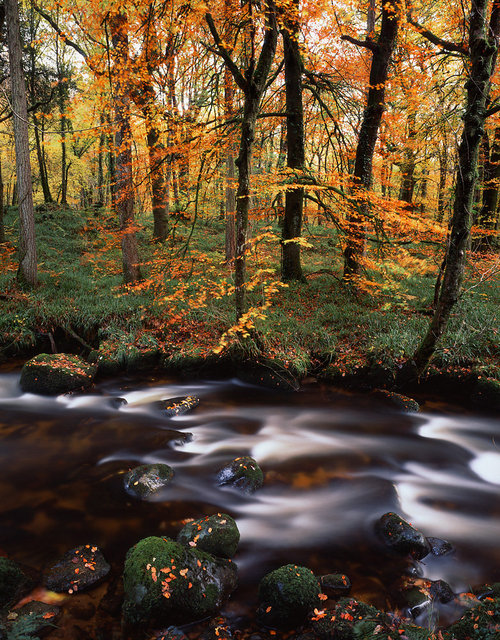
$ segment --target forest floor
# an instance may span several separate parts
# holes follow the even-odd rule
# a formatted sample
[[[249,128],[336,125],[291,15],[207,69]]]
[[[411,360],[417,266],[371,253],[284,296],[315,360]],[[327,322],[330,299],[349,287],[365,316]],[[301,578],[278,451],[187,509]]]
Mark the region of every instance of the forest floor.
[[[304,230],[306,245],[302,251],[305,282],[280,283],[280,229],[276,222],[254,221],[248,266],[250,311],[245,324],[236,331],[231,267],[224,260],[224,222],[218,217],[172,221],[171,236],[165,244],[152,243],[150,231],[138,221],[137,233],[144,280],[134,287],[123,285],[119,232],[115,218],[105,212],[54,209],[36,212],[39,271],[39,287],[33,291],[21,291],[16,284],[17,210],[6,210],[6,243],[0,246],[0,297],[3,305],[0,320],[0,359],[52,350],[88,353],[102,345],[114,345],[125,367],[131,350],[160,352],[165,367],[196,370],[202,362],[219,365],[232,359],[264,364],[275,376],[299,380],[324,371],[334,380],[372,372],[374,386],[387,386],[386,373],[397,371],[420,343],[430,321],[436,278],[444,249],[432,243],[396,245],[369,243],[369,271],[361,291],[354,292],[342,283],[342,261],[335,229],[306,223]],[[499,353],[500,266],[497,254],[472,254],[463,293],[433,362],[433,370],[500,379]]]

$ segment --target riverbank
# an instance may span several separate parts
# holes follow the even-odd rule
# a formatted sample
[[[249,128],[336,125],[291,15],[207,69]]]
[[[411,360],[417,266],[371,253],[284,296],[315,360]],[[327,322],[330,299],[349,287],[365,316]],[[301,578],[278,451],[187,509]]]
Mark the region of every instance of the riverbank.
[[[500,280],[493,255],[476,255],[469,266],[465,291],[426,378],[416,381],[403,366],[418,345],[429,323],[441,248],[417,243],[396,260],[372,250],[370,272],[362,291],[354,293],[341,283],[341,258],[334,229],[323,226],[306,226],[307,247],[303,249],[305,281],[282,286],[278,273],[279,229],[275,223],[254,223],[252,251],[249,261],[249,278],[253,284],[249,293],[250,317],[247,326],[239,332],[234,330],[232,271],[223,259],[224,227],[220,218],[204,218],[202,222],[179,221],[173,224],[170,240],[162,246],[151,242],[145,227],[139,227],[138,235],[144,280],[135,288],[122,285],[118,230],[114,218],[105,213],[56,209],[37,212],[37,235],[39,247],[40,285],[35,291],[21,291],[15,284],[16,211],[10,208],[6,219],[7,239],[0,254],[0,285],[2,304],[0,323],[0,359],[27,358],[40,352],[70,352],[99,363],[100,374],[154,367],[183,376],[235,376],[292,390],[311,377],[342,387],[369,390],[379,388],[411,394],[425,390],[459,397],[480,407],[494,392],[500,379],[498,319],[500,304]]]

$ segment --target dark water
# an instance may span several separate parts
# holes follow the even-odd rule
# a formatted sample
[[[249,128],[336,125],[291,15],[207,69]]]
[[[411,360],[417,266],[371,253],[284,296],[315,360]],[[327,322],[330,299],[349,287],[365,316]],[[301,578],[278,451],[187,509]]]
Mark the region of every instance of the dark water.
[[[98,544],[118,576],[127,548],[147,535],[177,535],[184,519],[224,511],[236,518],[242,536],[237,558],[241,585],[233,600],[252,609],[258,582],[265,573],[285,563],[305,564],[319,574],[339,570],[351,576],[354,595],[381,607],[397,607],[396,583],[405,566],[382,551],[373,533],[374,520],[387,511],[397,511],[426,534],[452,541],[456,552],[444,558],[426,557],[421,565],[425,578],[446,580],[455,592],[469,591],[474,585],[500,580],[500,422],[430,405],[417,415],[394,412],[361,395],[349,395],[313,386],[293,395],[281,395],[232,381],[181,384],[148,378],[101,383],[90,395],[50,398],[21,393],[17,373],[0,374],[0,548],[13,559],[42,571],[68,549],[86,543]],[[173,483],[152,502],[135,502],[123,491],[123,474],[137,464],[165,461],[176,470]],[[250,497],[214,484],[215,473],[224,463],[241,454],[255,457],[265,473],[265,488]],[[155,400],[191,394],[201,397],[200,407],[187,416],[167,420],[153,404]],[[123,397],[129,404],[118,406],[116,398]]]

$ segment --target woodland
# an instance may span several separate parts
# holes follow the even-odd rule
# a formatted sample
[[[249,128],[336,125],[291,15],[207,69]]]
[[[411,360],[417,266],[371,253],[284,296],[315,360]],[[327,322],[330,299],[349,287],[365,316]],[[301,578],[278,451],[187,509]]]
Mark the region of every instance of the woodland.
[[[375,370],[418,378],[433,368],[500,380],[498,327],[499,275],[500,104],[498,54],[500,0],[429,1],[377,0],[71,0],[3,0],[1,5],[0,102],[0,358],[49,349],[111,353],[126,366],[134,354],[156,354],[170,367],[235,357],[264,362],[275,374],[299,378],[325,370],[332,379]]]

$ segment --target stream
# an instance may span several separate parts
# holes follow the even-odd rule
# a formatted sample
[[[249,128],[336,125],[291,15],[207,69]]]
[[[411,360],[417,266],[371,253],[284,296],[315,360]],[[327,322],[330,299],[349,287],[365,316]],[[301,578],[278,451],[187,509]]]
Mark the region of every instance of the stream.
[[[420,563],[424,578],[445,580],[457,594],[480,584],[500,580],[500,421],[437,403],[425,402],[420,413],[406,414],[390,409],[364,394],[351,394],[313,384],[292,395],[243,384],[239,380],[180,382],[147,374],[99,382],[90,393],[52,398],[21,393],[18,372],[0,373],[0,546],[2,553],[42,572],[70,548],[89,543],[98,545],[118,575],[128,548],[148,535],[176,536],[184,520],[218,512],[230,513],[236,520],[242,537],[236,557],[241,584],[232,600],[253,609],[259,580],[269,571],[289,562],[308,566],[318,575],[339,570],[351,578],[353,596],[382,608],[398,606],[395,587],[403,565],[386,554],[374,533],[374,523],[384,512],[396,511],[426,535],[451,541],[455,552],[443,557],[428,556]],[[172,483],[150,501],[136,501],[123,490],[123,475],[136,465],[155,462],[166,462],[176,472]],[[236,456],[252,455],[264,471],[264,488],[250,496],[215,484],[216,471]],[[183,416],[167,419],[155,404],[158,400],[195,394],[201,400],[197,409]],[[456,616],[448,604],[442,606],[440,623],[448,622]]]

